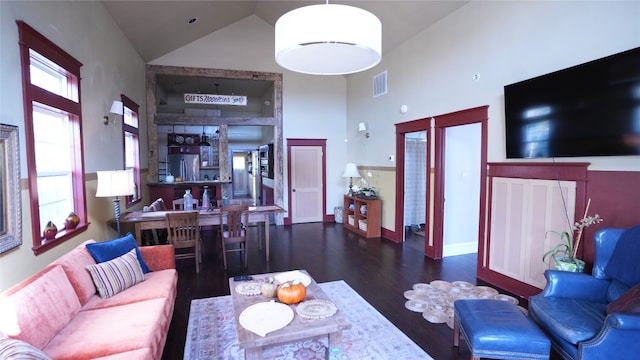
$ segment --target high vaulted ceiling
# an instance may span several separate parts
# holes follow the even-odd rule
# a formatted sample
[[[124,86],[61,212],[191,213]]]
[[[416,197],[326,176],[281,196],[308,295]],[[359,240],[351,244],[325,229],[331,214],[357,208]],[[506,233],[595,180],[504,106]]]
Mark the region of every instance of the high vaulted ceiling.
[[[326,3],[323,1],[276,1],[264,0],[250,1],[228,0],[202,1],[167,1],[141,0],[135,1],[103,0],[104,4],[126,36],[145,61],[149,62],[170,52],[251,15],[255,15],[274,27],[279,17],[289,11],[303,6]],[[427,28],[470,1],[468,0],[419,0],[409,1],[395,0],[389,1],[362,0],[358,1],[330,1],[330,3],[355,6],[370,11],[382,21],[382,35],[383,55],[408,39]],[[189,20],[194,18],[198,20],[189,25]]]

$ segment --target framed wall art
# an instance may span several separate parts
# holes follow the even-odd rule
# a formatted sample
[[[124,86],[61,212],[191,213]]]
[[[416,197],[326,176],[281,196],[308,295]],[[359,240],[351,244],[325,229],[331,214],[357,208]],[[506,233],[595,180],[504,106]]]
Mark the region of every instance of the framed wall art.
[[[0,253],[4,253],[22,244],[21,203],[20,168],[18,138],[18,127],[4,124],[0,124]]]

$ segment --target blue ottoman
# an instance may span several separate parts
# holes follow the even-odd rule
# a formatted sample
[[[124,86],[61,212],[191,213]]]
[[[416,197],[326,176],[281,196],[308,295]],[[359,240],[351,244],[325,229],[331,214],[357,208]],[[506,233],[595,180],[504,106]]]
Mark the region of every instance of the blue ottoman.
[[[538,327],[515,305],[509,302],[496,300],[486,300],[469,299],[454,301],[454,347],[458,347],[460,334],[464,337],[470,350],[472,359],[488,358],[497,359],[548,359],[550,355],[550,341]]]

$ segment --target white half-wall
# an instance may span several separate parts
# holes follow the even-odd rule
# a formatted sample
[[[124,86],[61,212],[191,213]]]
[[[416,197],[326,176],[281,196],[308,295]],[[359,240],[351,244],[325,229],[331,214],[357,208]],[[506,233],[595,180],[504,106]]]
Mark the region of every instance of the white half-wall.
[[[387,159],[390,154],[395,155],[395,142],[389,135],[395,133],[394,124],[489,104],[488,139],[488,161],[505,161],[504,130],[504,86],[516,82],[579,64],[640,46],[640,1],[472,1],[384,56],[381,63],[373,69],[348,77],[348,131],[356,130],[359,122],[366,122],[371,136],[370,141],[348,145],[348,157],[361,164],[384,166],[396,166]],[[565,158],[557,161],[583,161],[592,163],[591,170],[623,170],[640,171],[640,155],[611,157]],[[388,94],[374,99],[371,93],[372,76],[388,70]],[[401,105],[407,105],[408,111],[404,114],[400,112]],[[479,80],[474,80],[475,73],[479,73]]]

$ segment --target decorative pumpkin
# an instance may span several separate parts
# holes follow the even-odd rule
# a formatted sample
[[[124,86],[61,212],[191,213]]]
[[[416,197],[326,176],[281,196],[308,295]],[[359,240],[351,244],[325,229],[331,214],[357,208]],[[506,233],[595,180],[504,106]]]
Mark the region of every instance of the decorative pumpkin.
[[[65,218],[64,225],[65,229],[74,229],[79,224],[80,220],[79,216],[77,215],[73,212],[71,212],[66,219]]]
[[[274,283],[272,278],[267,282],[263,283],[261,286],[261,291],[262,295],[268,298],[275,298],[277,295],[277,291],[278,285]]]
[[[49,221],[44,228],[43,233],[43,237],[47,240],[49,240],[54,239],[58,231],[56,225],[51,222],[53,221]]]
[[[290,305],[291,304],[296,304],[300,302],[305,299],[306,293],[306,288],[304,284],[297,280],[285,282],[279,285],[277,291],[277,296],[280,302]]]

